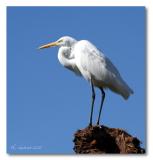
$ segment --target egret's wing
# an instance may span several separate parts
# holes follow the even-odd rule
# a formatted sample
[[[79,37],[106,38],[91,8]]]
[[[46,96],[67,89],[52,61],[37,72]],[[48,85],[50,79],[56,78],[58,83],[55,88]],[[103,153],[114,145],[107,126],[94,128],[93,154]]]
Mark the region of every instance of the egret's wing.
[[[129,87],[121,77],[117,69],[107,57],[97,49],[94,45],[87,41],[82,41],[84,42],[80,42],[80,43],[78,46],[79,59],[78,59],[80,70],[82,74],[86,79],[90,80],[92,79],[95,85],[99,87],[107,87],[113,91],[119,94],[121,94],[126,100],[129,96],[129,95],[133,93],[132,89]]]
[[[118,70],[117,69],[109,59],[110,58],[105,57],[106,65],[107,70],[108,70],[112,73],[117,76],[120,76],[120,74]]]
[[[108,70],[114,74],[118,76],[120,76],[120,74],[116,67],[115,67],[108,57],[105,56],[100,49],[98,49],[94,46],[92,46],[96,49],[93,50],[93,54],[98,55],[96,56],[100,56],[101,60],[101,61],[105,61],[105,66],[107,69]]]
[[[99,80],[102,80],[106,82],[106,83],[110,81],[111,77],[110,79],[110,76],[116,77],[114,76],[121,76],[116,68],[106,56],[101,52],[92,44],[88,41],[83,41],[84,45],[82,45],[81,57],[80,59],[82,68],[87,71],[94,77]]]

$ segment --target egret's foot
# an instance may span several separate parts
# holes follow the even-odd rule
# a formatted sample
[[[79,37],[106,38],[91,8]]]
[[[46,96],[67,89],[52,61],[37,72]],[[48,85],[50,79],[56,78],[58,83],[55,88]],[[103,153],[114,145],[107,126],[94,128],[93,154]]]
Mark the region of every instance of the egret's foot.
[[[92,127],[92,123],[89,123],[88,127]]]
[[[97,126],[100,128],[101,128],[103,127],[99,124],[99,120],[96,125]]]
[[[97,124],[98,127],[99,125],[99,121],[98,120],[96,124]]]

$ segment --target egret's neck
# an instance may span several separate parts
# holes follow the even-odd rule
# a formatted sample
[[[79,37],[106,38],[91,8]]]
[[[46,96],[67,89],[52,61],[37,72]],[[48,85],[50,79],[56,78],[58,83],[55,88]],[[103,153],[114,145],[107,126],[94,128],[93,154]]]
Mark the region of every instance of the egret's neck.
[[[58,58],[61,64],[66,67],[69,68],[71,68],[74,64],[75,66],[74,59],[75,58],[74,55],[72,55],[72,51],[71,47],[67,47],[61,46],[59,49],[58,54]]]

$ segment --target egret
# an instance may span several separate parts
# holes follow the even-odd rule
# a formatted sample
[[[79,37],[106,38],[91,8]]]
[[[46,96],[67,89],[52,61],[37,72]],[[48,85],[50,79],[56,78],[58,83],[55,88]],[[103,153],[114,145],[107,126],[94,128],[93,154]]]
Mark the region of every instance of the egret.
[[[112,91],[120,95],[125,99],[129,99],[128,98],[133,92],[132,90],[126,83],[122,78],[118,70],[108,58],[90,42],[87,40],[82,40],[78,41],[75,39],[69,36],[64,36],[57,40],[57,41],[40,46],[39,49],[42,49],[51,47],[55,46],[59,46],[58,57],[59,60],[62,65],[68,69],[72,71],[78,75],[84,77],[90,83],[91,87],[92,94],[91,103],[91,109],[89,125],[92,126],[92,121],[93,111],[95,99],[95,91],[94,87],[98,87],[100,89],[101,93],[101,100],[98,118],[97,121],[97,125],[99,125],[101,114],[102,109],[105,97],[105,94],[104,89],[108,88]]]

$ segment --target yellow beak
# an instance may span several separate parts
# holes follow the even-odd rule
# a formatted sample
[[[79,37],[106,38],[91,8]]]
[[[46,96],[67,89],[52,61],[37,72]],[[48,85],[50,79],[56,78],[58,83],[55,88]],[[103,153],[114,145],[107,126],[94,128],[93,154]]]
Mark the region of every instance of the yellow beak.
[[[38,49],[50,48],[48,47],[58,46],[59,44],[57,41],[55,42],[50,43],[40,46]]]

